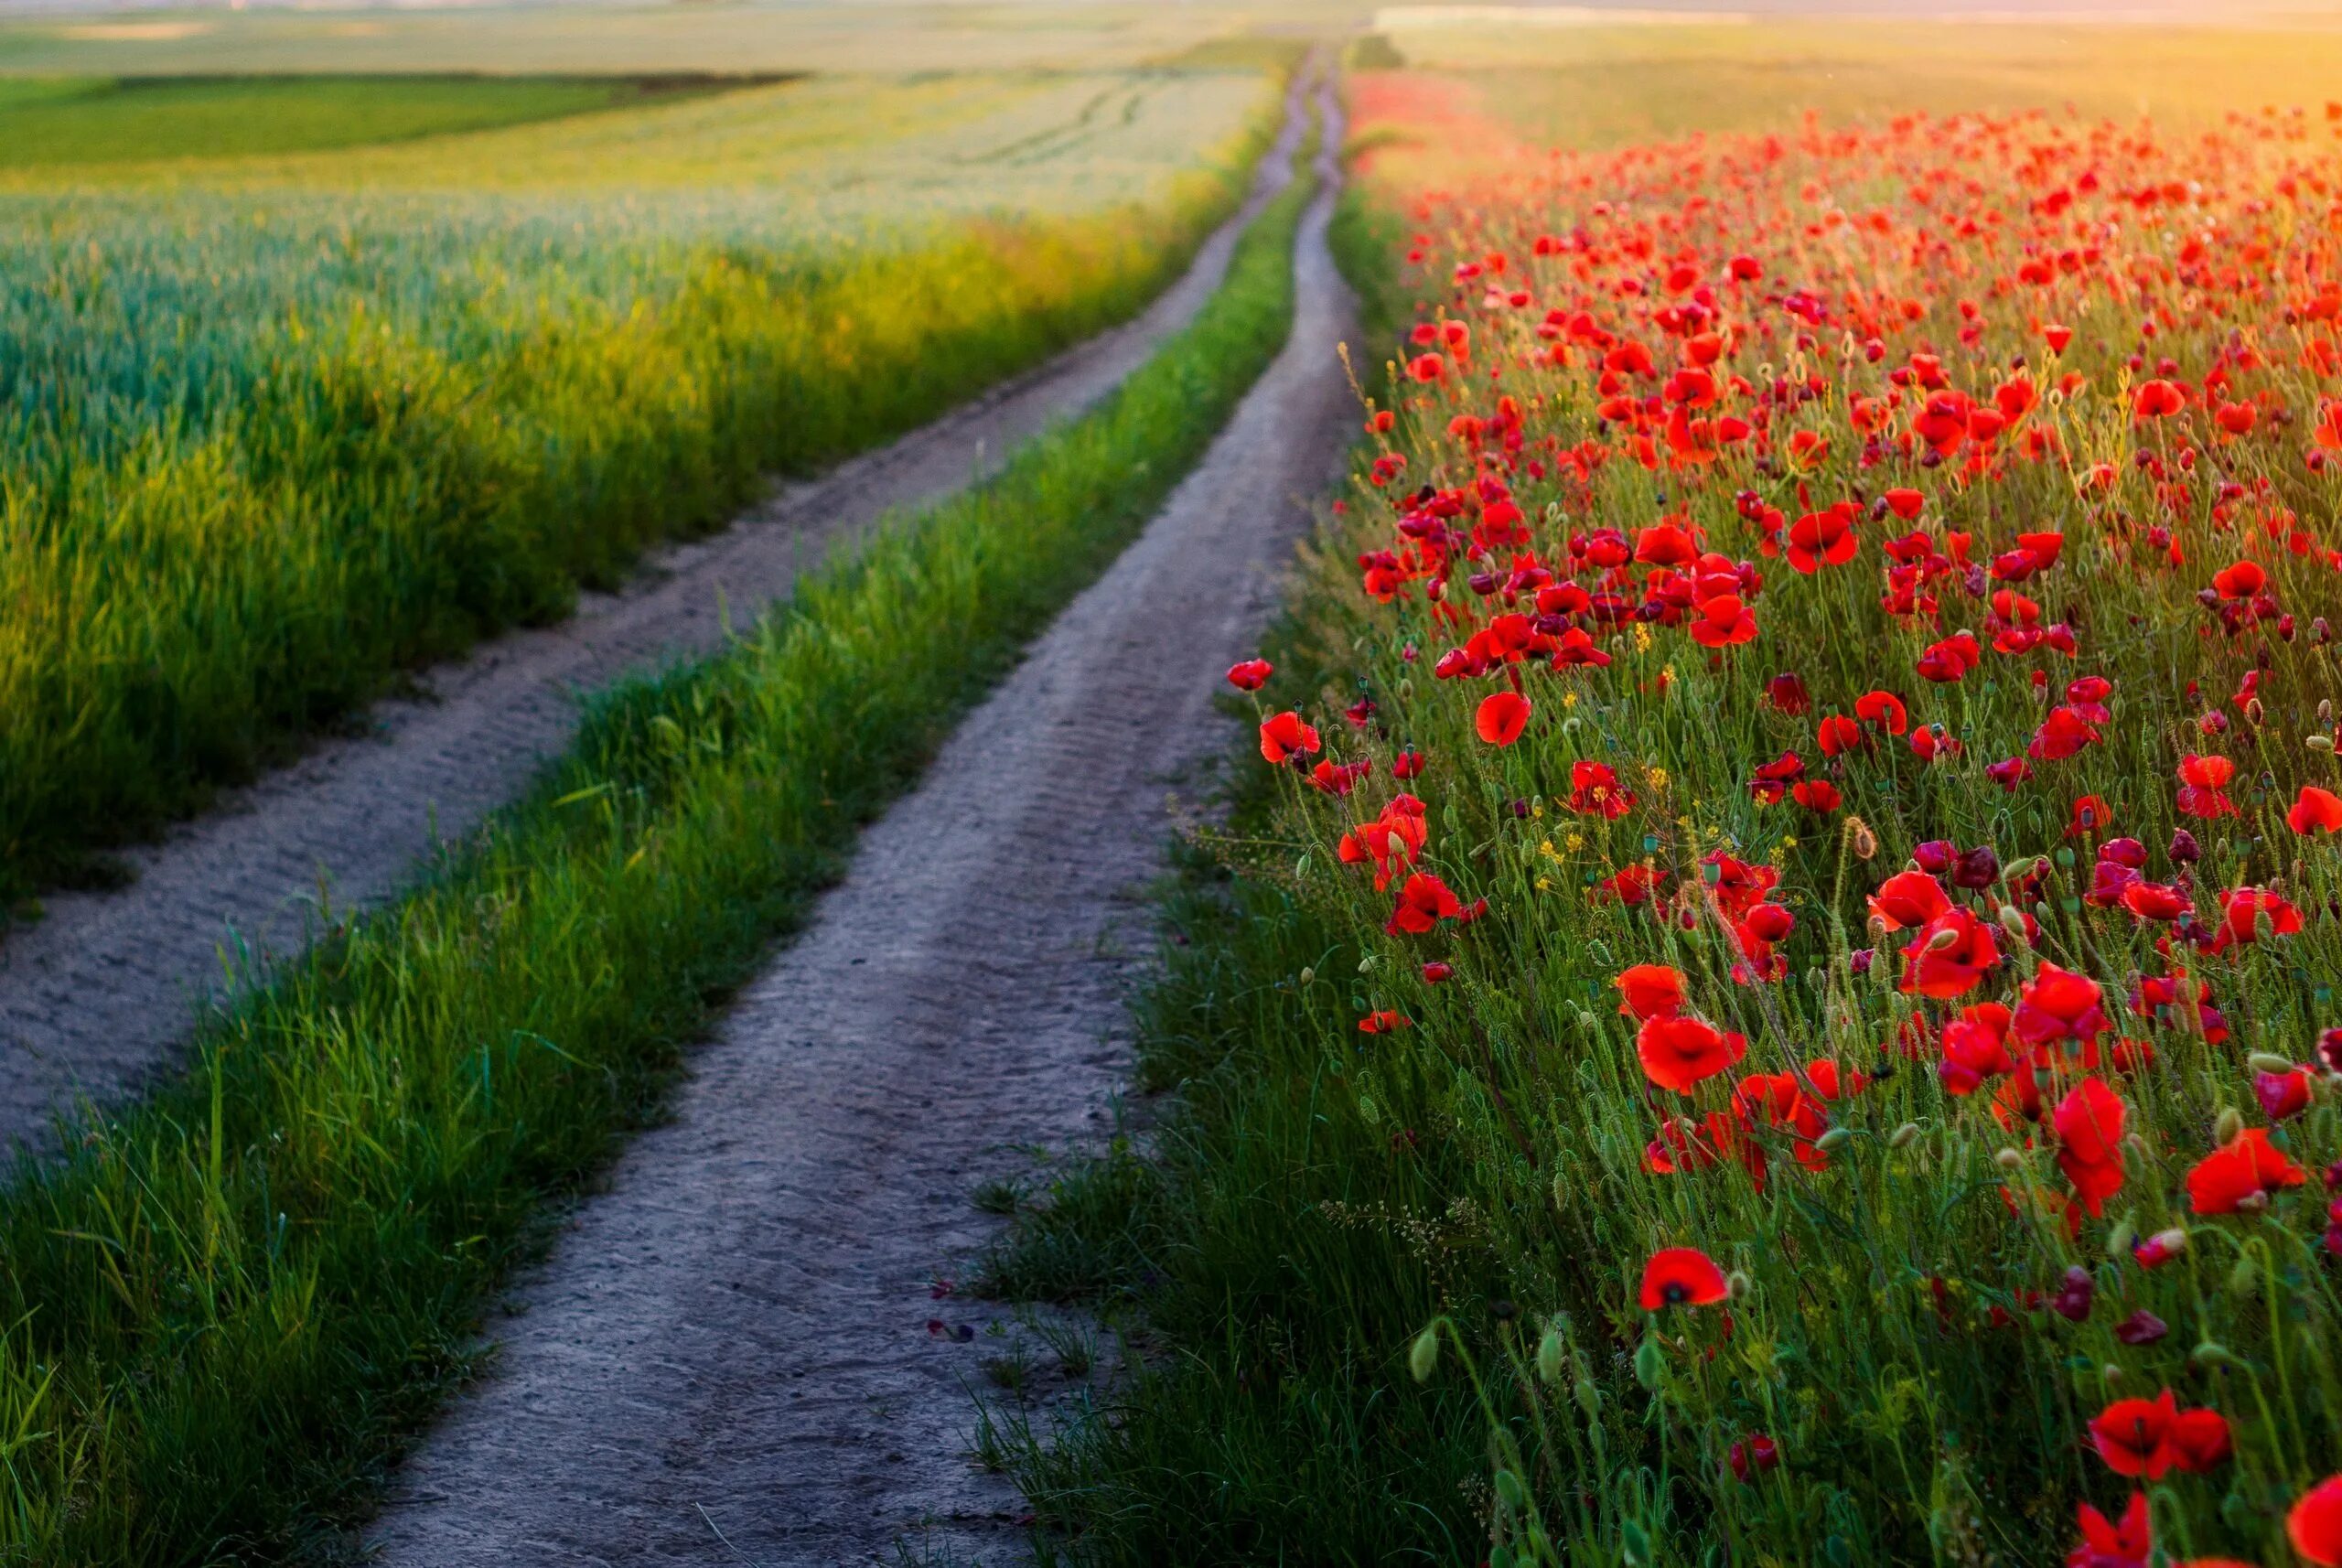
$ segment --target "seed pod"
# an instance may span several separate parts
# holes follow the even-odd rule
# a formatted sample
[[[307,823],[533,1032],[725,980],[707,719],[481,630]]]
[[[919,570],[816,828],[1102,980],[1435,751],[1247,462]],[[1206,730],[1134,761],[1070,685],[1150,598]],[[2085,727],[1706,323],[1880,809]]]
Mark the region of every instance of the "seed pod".
[[[1640,1344],[1634,1358],[1633,1366],[1638,1381],[1648,1390],[1656,1390],[1664,1372],[1664,1357],[1655,1337],[1647,1337]]]
[[[1435,1327],[1426,1327],[1414,1340],[1409,1352],[1409,1368],[1415,1380],[1420,1383],[1427,1381],[1436,1369],[1439,1354],[1439,1344]]]
[[[1538,1373],[1542,1380],[1549,1383],[1557,1382],[1564,1369],[1565,1354],[1563,1343],[1558,1332],[1549,1328],[1540,1340],[1535,1358]]]

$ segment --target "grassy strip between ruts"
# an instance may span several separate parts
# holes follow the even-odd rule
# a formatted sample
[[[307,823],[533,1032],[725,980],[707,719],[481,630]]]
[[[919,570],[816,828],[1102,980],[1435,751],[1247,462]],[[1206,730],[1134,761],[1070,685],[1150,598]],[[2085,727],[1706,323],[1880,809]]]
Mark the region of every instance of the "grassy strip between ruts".
[[[0,1200],[0,1433],[7,1434],[0,1556],[51,1563],[193,1563],[331,1550],[334,1523],[363,1506],[372,1472],[462,1374],[488,1292],[542,1239],[534,1219],[656,1106],[682,1045],[838,868],[854,831],[912,778],[953,722],[1069,598],[1132,539],[1284,340],[1294,307],[1290,250],[1305,190],[1296,184],[1252,224],[1215,298],[1098,411],[1026,447],[998,479],[887,532],[853,560],[823,569],[726,654],[605,693],[571,758],[402,904],[358,922],[201,1041],[190,1074],[118,1118],[86,1130],[60,1162],[26,1165]]]
[[[1092,1302],[1134,1334],[1144,1366],[1110,1401],[1050,1433],[995,1428],[995,1437],[1037,1509],[1043,1561],[1090,1563],[1478,1563],[1486,1477],[1478,1412],[1456,1386],[1417,1389],[1404,1375],[1401,1352],[1425,1319],[1477,1282],[1467,1214],[1434,1219],[1444,1143],[1322,1114],[1344,1066],[1321,1046],[1325,984],[1313,1003],[1295,975],[1340,976],[1361,957],[1352,943],[1252,868],[1252,841],[1270,830],[1280,780],[1254,762],[1233,772],[1226,836],[1190,847],[1165,903],[1165,971],[1138,1003],[1138,1090],[1180,1092],[1142,1154],[1123,1144],[1103,1158],[1075,1164],[988,1261],[984,1288],[1015,1299]],[[1370,343],[1391,337],[1397,308],[1391,218],[1352,187],[1339,206],[1328,242],[1360,302]],[[1269,639],[1269,655],[1297,690],[1316,690],[1339,666],[1290,618]]]

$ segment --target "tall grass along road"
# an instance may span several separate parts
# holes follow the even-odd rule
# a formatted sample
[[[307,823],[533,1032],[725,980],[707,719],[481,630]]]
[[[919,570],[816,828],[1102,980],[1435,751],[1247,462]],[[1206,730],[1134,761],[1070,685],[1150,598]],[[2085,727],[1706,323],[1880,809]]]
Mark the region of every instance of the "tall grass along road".
[[[1262,72],[1199,70],[809,81],[668,98],[477,132],[328,149],[188,159],[140,109],[166,88],[18,107],[12,124],[111,119],[123,138],[107,160],[1,168],[0,467],[0,896],[102,878],[104,851],[158,830],[274,763],[413,671],[504,628],[560,619],[581,586],[611,585],[645,547],[723,523],[776,471],[806,474],[936,417],[984,388],[1132,314],[1169,281],[1230,205],[1275,122]],[[291,90],[252,81],[205,88],[206,113],[271,114]],[[517,85],[473,82],[459,94],[482,111],[544,103]],[[96,127],[81,123],[67,149],[96,150]],[[394,137],[396,117],[352,109]]]
[[[222,947],[243,967],[297,949],[319,926],[321,883],[340,913],[388,894],[439,837],[460,837],[570,741],[579,716],[572,693],[665,655],[712,649],[724,638],[725,611],[747,618],[838,541],[854,538],[888,510],[934,500],[1047,424],[1090,407],[1198,313],[1222,276],[1238,235],[1264,199],[1259,195],[1211,235],[1184,275],[1138,317],[886,448],[784,489],[723,535],[668,549],[627,589],[586,597],[569,622],[499,639],[470,660],[429,672],[417,697],[377,703],[369,736],[325,743],[155,846],[130,852],[135,880],[126,889],[53,895],[43,920],[0,941],[0,1136],[25,1137],[76,1095],[103,1100],[167,1057],[200,1000],[223,987]],[[1295,97],[1265,171],[1289,155],[1303,124]]]
[[[1100,946],[1156,862],[1167,782],[1217,749],[1209,685],[1256,633],[1274,594],[1273,576],[1342,447],[1350,400],[1334,349],[1348,305],[1324,246],[1331,194],[1322,188],[1300,220],[1292,338],[1139,542],[1058,620],[1015,674],[956,733],[919,790],[868,832],[843,884],[821,901],[807,936],[753,984],[695,1064],[671,1122],[645,1135],[619,1164],[607,1196],[588,1203],[505,1337],[497,1372],[405,1470],[406,1500],[380,1530],[389,1564],[747,1560],[771,1564],[892,1562],[897,1531],[930,1520],[925,1549],[962,1553],[1009,1546],[1015,1489],[970,1467],[967,1394],[987,1345],[958,1338],[983,1315],[932,1285],[985,1234],[966,1197],[979,1176],[1008,1167],[1006,1144],[1073,1136],[1095,1122],[1117,1074],[1118,965]],[[1258,291],[1262,267],[1284,269],[1283,235],[1266,229],[1229,288]]]

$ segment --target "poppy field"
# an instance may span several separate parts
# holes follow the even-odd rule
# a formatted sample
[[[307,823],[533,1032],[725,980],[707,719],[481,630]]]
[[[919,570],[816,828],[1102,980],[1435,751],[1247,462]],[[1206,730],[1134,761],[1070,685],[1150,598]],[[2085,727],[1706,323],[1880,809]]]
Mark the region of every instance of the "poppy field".
[[[1068,1182],[999,1268],[1089,1251],[1040,1294],[1127,1293],[1197,1363],[1140,1386],[1116,1418],[1021,1457],[1042,1510],[1110,1561],[1140,1561],[1150,1530],[1221,1562],[1291,1539],[1360,1558],[1531,1563],[2342,1563],[2342,837],[2335,618],[2342,614],[2342,105],[2237,109],[2181,130],[2056,111],[1895,114],[1570,150],[1535,146],[1443,78],[1388,70],[1353,78],[1359,155],[1382,210],[1355,219],[1352,262],[1396,342],[1356,467],[1275,644],[1227,676],[1256,731],[1234,817],[1172,903],[1171,976],[1148,1003],[1142,1080],[1186,1092],[1156,1170],[1112,1163]]]

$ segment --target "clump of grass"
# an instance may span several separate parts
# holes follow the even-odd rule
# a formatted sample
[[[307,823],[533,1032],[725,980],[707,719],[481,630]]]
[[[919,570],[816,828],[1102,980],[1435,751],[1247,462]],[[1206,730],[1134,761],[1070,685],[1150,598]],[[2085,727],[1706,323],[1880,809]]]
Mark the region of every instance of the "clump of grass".
[[[997,481],[889,530],[855,559],[824,569],[729,652],[603,694],[572,757],[409,897],[354,924],[199,1042],[189,1075],[117,1116],[71,1129],[60,1161],[20,1165],[0,1204],[0,1421],[15,1436],[0,1487],[0,1554],[45,1563],[171,1564],[285,1556],[362,1507],[375,1469],[466,1369],[470,1340],[496,1283],[541,1240],[534,1220],[547,1197],[573,1190],[656,1103],[686,1041],[837,868],[857,825],[882,808],[1029,637],[1143,525],[1283,341],[1292,313],[1291,247],[1304,191],[1274,202],[1241,240],[1225,285],[1198,317],[1096,412],[1020,453]]]

